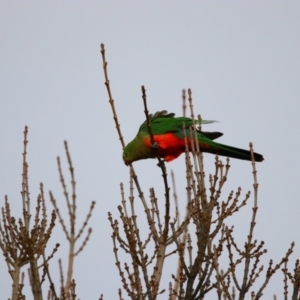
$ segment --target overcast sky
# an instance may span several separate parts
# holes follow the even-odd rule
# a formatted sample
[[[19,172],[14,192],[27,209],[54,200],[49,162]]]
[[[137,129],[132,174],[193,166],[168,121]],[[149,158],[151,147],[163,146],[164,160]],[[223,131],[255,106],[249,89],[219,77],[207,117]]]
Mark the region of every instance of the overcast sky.
[[[106,299],[118,299],[117,290],[121,286],[112,250],[111,230],[107,218],[108,211],[118,218],[117,207],[120,203],[119,183],[124,182],[128,196],[128,170],[121,158],[122,149],[114,125],[105,87],[99,45],[105,42],[112,90],[125,141],[129,142],[135,135],[144,118],[140,87],[146,85],[149,110],[153,112],[164,109],[181,115],[181,89],[192,88],[196,112],[201,114],[203,119],[219,120],[216,124],[206,125],[205,130],[222,131],[224,135],[219,142],[247,149],[250,141],[254,143],[255,150],[265,156],[265,162],[257,164],[259,187],[259,208],[255,233],[258,240],[264,240],[268,249],[263,261],[266,267],[269,259],[280,260],[293,240],[297,244],[290,263],[291,270],[295,260],[300,257],[300,193],[299,184],[300,172],[299,143],[300,81],[300,1],[104,1],[11,1],[1,0],[0,5],[0,80],[0,141],[0,194],[4,202],[4,195],[8,195],[15,216],[20,216],[21,199],[22,143],[24,125],[29,126],[29,140],[28,153],[30,189],[33,205],[38,193],[39,183],[43,182],[46,191],[52,190],[62,207],[64,202],[56,166],[56,156],[61,156],[68,177],[63,141],[68,140],[76,174],[78,202],[77,229],[84,219],[92,199],[97,202],[91,223],[93,234],[85,250],[75,261],[75,276],[77,283],[77,293],[80,299],[96,299],[102,292]],[[241,186],[244,193],[252,189],[251,163],[232,159],[230,175],[221,199],[226,199],[226,193]],[[158,196],[163,202],[163,186],[159,170],[154,159],[134,163],[146,195],[152,185],[157,191]],[[185,189],[184,156],[167,165],[169,171],[174,170],[177,180],[177,189],[184,211]],[[252,202],[234,220],[237,239],[241,246],[248,231]],[[52,272],[58,274],[56,263],[59,257],[66,261],[67,246],[58,224],[50,242],[48,251],[59,241],[62,245],[54,259]],[[3,258],[0,262],[1,273],[0,288],[2,298],[10,297],[11,283]],[[275,292],[282,299],[283,278],[281,273],[271,281],[263,299],[270,299]],[[206,174],[214,171],[214,156],[205,154]],[[175,269],[170,265],[162,282],[166,285]],[[52,208],[47,194],[48,212]],[[139,217],[143,219],[143,210],[139,209]],[[62,209],[67,219],[66,209]],[[213,293],[208,299],[214,299]]]

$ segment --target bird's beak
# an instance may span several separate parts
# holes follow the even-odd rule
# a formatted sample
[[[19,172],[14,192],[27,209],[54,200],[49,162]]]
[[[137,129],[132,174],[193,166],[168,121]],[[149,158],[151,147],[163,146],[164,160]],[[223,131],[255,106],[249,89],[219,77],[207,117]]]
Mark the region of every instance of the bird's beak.
[[[128,166],[130,163],[130,161],[126,160],[124,160],[125,165]]]

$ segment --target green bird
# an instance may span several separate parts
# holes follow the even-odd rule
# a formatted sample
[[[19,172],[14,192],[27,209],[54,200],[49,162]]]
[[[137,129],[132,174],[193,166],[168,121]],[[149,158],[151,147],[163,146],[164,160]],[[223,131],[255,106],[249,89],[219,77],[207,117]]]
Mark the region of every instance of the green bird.
[[[191,142],[193,141],[191,138],[191,131],[193,127],[193,122],[191,118],[183,117],[175,117],[175,113],[169,113],[164,110],[149,116],[150,120],[150,125],[154,140],[158,148],[153,147],[149,133],[146,120],[141,126],[135,138],[124,148],[123,155],[124,164],[128,165],[135,161],[143,159],[154,158],[158,155],[167,162],[169,162],[175,159],[185,152],[185,134],[190,152],[192,149]],[[201,151],[217,155],[251,161],[251,156],[250,151],[237,148],[217,143],[213,141],[223,135],[221,132],[204,132],[197,129],[197,138],[199,145]],[[264,160],[263,156],[258,153],[254,153],[254,159],[256,162],[260,162]],[[201,124],[206,124],[216,122],[201,120]],[[184,135],[183,122],[185,125],[185,133]],[[200,123],[197,119],[196,123]]]

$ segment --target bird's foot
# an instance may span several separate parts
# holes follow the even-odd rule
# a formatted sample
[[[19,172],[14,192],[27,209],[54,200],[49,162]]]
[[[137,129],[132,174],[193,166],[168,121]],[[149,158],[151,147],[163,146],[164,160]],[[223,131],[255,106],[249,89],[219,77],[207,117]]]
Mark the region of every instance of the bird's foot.
[[[151,147],[154,149],[158,149],[159,148],[159,144],[157,142],[153,142],[155,143],[152,143]]]

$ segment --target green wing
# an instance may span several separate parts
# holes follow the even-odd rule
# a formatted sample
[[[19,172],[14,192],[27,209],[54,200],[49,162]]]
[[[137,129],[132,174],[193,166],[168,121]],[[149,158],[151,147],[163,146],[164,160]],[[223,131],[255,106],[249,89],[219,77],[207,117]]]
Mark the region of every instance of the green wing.
[[[168,113],[168,112],[164,110],[162,111],[156,112],[154,115],[150,114],[149,116],[150,120],[150,124],[152,133],[155,135],[163,134],[169,132],[177,132],[182,130],[183,122],[185,123],[186,128],[189,128],[193,123],[191,118],[183,117],[175,117],[175,113]],[[139,127],[139,132],[146,132],[148,133],[147,123],[146,121]],[[201,124],[207,124],[216,122],[217,121],[209,120],[201,120]],[[200,121],[196,120],[195,120],[197,124]]]

